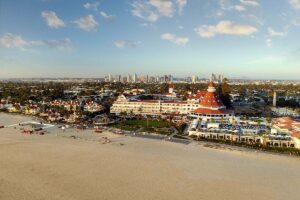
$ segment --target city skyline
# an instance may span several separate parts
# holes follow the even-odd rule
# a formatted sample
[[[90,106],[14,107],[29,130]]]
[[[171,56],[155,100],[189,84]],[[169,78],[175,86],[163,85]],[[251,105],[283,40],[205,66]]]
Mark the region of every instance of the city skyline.
[[[103,77],[108,74],[131,74],[156,75],[171,74],[175,77],[199,76],[207,77],[213,72],[224,75],[229,78],[234,77],[242,77],[256,79],[297,79],[300,72],[300,48],[299,44],[300,22],[300,0],[282,0],[270,3],[266,1],[244,0],[219,0],[207,1],[185,0],[152,0],[142,1],[138,0],[114,1],[86,1],[78,0],[70,2],[54,0],[11,1],[3,0],[0,5],[0,78],[65,77],[77,77],[92,78]]]

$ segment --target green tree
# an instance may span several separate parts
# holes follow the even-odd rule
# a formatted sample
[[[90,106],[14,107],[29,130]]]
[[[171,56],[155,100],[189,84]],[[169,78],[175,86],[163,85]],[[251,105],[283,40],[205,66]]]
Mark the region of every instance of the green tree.
[[[220,97],[226,107],[230,107],[232,106],[231,103],[230,97],[231,89],[228,83],[228,81],[225,77],[222,82],[219,86]]]

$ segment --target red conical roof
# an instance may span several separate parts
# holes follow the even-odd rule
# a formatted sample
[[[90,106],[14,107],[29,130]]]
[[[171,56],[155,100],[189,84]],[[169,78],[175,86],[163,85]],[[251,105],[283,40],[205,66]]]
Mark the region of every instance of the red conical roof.
[[[214,87],[214,83],[212,81],[210,82],[209,83],[208,87]]]
[[[195,110],[194,109],[194,113],[201,114],[212,115],[216,115],[233,114],[233,111],[231,110],[226,109],[226,108],[221,100],[216,93],[216,90],[214,86],[213,82],[210,82],[208,86],[207,92],[204,97],[203,99],[200,103],[200,107]]]
[[[200,103],[201,107],[212,107],[216,108],[220,107],[224,107],[224,105],[222,101],[220,99],[216,93],[216,90],[214,86],[213,82],[210,82],[208,86],[207,92],[204,97],[202,101]]]

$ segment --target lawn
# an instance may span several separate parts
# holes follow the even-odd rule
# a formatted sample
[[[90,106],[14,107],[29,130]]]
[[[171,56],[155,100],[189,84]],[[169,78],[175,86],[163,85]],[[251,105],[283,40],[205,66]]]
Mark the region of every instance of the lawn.
[[[139,126],[144,127],[152,127],[159,128],[166,127],[170,127],[170,122],[165,121],[161,120],[148,120],[148,123],[147,120],[129,120],[124,123],[127,125]]]
[[[134,131],[149,132],[153,132],[166,135],[170,133],[169,129],[170,125],[173,125],[172,123],[170,124],[170,122],[161,120],[148,120],[148,123],[147,120],[128,120],[126,121],[115,124],[109,125],[116,128],[124,129],[122,130]]]

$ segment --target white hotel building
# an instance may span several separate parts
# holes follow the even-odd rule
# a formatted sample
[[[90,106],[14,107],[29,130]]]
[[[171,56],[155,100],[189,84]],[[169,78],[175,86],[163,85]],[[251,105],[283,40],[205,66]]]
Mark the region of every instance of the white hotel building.
[[[228,118],[233,116],[233,112],[226,109],[226,108],[218,98],[213,83],[210,83],[207,92],[203,91],[198,91],[195,96],[190,95],[186,101],[172,100],[141,100],[135,99],[129,96],[121,95],[117,99],[112,106],[110,112],[118,115],[122,112],[137,114],[146,115],[156,115],[169,114],[188,115],[195,118],[210,119],[215,119]],[[173,84],[170,84],[169,89],[169,93],[165,94],[168,96],[176,95],[173,91]]]
[[[137,114],[152,115],[171,114],[183,114],[185,115],[199,107],[199,103],[192,101],[186,100],[188,101],[176,101],[154,100],[133,100],[129,98],[128,98],[124,95],[120,95],[111,108],[110,112],[118,115],[122,112]]]

